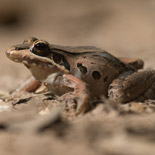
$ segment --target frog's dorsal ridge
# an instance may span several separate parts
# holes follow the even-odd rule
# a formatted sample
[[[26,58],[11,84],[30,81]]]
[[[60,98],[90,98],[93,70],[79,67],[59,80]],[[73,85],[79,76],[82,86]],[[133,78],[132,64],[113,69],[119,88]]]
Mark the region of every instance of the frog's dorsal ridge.
[[[50,44],[50,49],[53,50],[51,49],[56,50],[62,50],[66,52],[70,53],[74,54],[72,53],[78,53],[76,54],[80,53],[95,52],[103,52],[103,49],[98,48],[94,46],[64,46],[52,44]]]

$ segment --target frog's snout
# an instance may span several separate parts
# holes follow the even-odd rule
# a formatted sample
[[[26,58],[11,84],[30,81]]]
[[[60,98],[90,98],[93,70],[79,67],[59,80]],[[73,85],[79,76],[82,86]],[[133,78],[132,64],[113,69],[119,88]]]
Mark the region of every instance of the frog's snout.
[[[8,58],[10,58],[12,54],[15,49],[15,47],[12,47],[8,49],[8,51],[7,49],[5,53]]]
[[[16,50],[16,47],[12,47],[8,49],[8,51],[7,49],[5,53],[7,57],[13,61],[18,62],[20,62],[20,56],[19,58],[18,54]]]

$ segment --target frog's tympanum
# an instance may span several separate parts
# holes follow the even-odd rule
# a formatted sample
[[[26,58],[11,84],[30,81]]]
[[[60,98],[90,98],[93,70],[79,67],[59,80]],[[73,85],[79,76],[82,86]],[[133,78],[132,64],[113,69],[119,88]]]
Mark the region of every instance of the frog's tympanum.
[[[151,99],[155,98],[155,70],[147,70],[137,71],[143,68],[143,61],[139,59],[117,58],[109,53],[101,49],[95,47],[89,46],[62,46],[58,45],[50,44],[46,41],[32,37],[24,40],[23,44],[13,46],[9,49],[6,52],[7,57],[15,62],[22,63],[29,69],[35,79],[46,85],[48,89],[56,94],[61,95],[67,93],[71,91],[79,101],[81,106],[80,110],[84,110],[81,107],[85,107],[85,106],[90,98],[100,98],[102,95],[109,98],[113,102],[125,103],[133,100],[142,99]]]

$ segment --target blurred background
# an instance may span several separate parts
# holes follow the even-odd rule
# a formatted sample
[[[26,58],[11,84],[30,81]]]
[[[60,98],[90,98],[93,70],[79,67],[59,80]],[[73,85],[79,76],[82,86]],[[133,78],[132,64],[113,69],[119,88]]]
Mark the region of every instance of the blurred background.
[[[5,53],[6,49],[13,45],[22,43],[26,37],[34,36],[40,39],[44,39],[53,44],[68,45],[93,45],[104,49],[110,52],[116,56],[120,56],[140,58],[144,59],[146,68],[155,68],[155,63],[154,59],[155,55],[155,47],[154,43],[155,37],[155,0],[94,0],[39,0],[1,0],[0,3],[0,75],[0,90],[5,91],[11,90],[17,87],[17,85],[29,75],[29,71],[23,66],[15,63],[6,58]]]

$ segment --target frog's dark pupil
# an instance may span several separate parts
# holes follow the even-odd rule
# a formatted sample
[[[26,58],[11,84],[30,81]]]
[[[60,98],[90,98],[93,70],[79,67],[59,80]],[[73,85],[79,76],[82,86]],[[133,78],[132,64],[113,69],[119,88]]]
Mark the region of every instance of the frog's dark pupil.
[[[40,50],[44,50],[46,47],[47,46],[43,43],[39,43],[35,45],[36,48]]]

